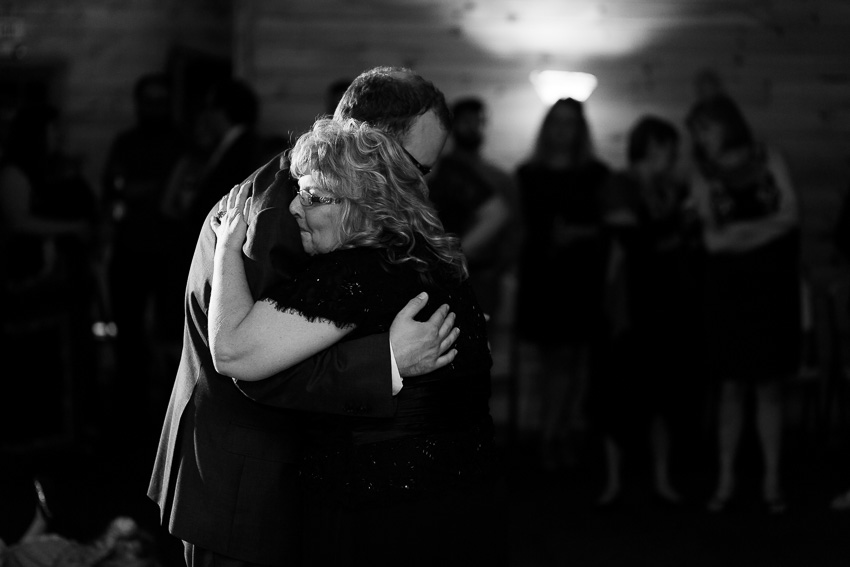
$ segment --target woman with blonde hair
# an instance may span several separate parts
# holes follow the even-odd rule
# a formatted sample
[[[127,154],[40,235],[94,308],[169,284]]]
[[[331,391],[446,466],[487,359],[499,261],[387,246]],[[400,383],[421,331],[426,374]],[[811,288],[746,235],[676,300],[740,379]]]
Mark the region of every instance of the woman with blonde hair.
[[[306,492],[305,564],[396,564],[402,553],[415,564],[464,564],[501,559],[491,542],[496,517],[493,497],[495,454],[489,405],[491,360],[483,315],[471,291],[464,257],[455,238],[446,234],[427,197],[425,179],[405,150],[385,134],[360,122],[321,119],[297,141],[290,154],[290,170],[299,183],[289,209],[299,225],[304,250],[313,257],[305,273],[254,303],[245,279],[241,248],[248,229],[242,213],[250,204],[246,189],[235,188],[222,202],[220,218],[213,221],[217,236],[209,324],[211,347],[218,372],[242,381],[257,381],[301,361],[336,342],[388,330],[395,316],[412,295],[425,291],[430,301],[419,317],[427,317],[439,304],[450,304],[459,330],[451,364],[430,374],[404,380],[394,419],[358,419],[359,408],[352,407],[348,418],[314,415],[301,474]]]

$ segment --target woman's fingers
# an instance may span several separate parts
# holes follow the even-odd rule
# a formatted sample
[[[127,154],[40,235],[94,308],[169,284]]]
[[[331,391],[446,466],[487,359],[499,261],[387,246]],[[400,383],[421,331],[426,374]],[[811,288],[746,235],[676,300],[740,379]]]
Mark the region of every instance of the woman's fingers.
[[[228,218],[235,218],[235,215],[240,213],[247,218],[247,214],[250,204],[250,199],[249,195],[252,185],[250,181],[244,182],[246,183],[234,185],[232,189],[221,200],[219,206],[219,212],[224,211],[228,212]]]
[[[251,187],[250,181],[249,181],[242,184],[237,191],[234,206],[237,212],[244,213],[245,208],[245,204],[248,198],[249,191]]]
[[[224,216],[227,210],[227,196],[224,196],[218,203],[217,211],[211,218],[211,223],[214,228],[224,222]]]
[[[232,210],[236,205],[237,200],[240,187],[238,184],[233,186],[233,188],[229,191],[228,195],[228,199],[227,208]]]
[[[248,195],[252,183],[248,182],[242,185],[236,185],[224,196],[220,199],[217,213],[213,218],[221,224],[225,224],[236,216],[236,213],[242,213],[247,219],[247,213],[250,202]]]

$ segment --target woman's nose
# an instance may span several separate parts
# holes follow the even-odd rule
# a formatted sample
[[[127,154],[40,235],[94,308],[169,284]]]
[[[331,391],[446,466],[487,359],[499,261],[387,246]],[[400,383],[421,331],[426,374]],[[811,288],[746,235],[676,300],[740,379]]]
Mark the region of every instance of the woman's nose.
[[[296,217],[303,217],[303,208],[301,205],[299,196],[296,195],[292,200],[289,206],[289,210],[292,215]]]

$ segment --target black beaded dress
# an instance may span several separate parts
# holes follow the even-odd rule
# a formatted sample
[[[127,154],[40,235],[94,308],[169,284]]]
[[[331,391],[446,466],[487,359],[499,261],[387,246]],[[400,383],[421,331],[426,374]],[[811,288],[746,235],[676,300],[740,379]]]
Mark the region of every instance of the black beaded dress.
[[[448,303],[456,316],[458,354],[453,363],[428,375],[405,378],[401,392],[396,397],[396,417],[383,419],[313,414],[310,419],[307,447],[301,469],[305,506],[305,564],[368,565],[476,563],[493,555],[492,538],[498,528],[494,488],[498,482],[492,420],[489,411],[491,360],[484,318],[468,282],[458,282],[446,273],[431,272],[432,282],[425,282],[413,267],[388,263],[385,249],[352,248],[315,256],[307,270],[291,283],[272,291],[269,296],[279,310],[295,311],[311,320],[324,319],[340,326],[357,325],[345,340],[388,331],[395,316],[412,297],[424,290],[429,293],[428,304],[416,317],[424,322],[441,304]]]

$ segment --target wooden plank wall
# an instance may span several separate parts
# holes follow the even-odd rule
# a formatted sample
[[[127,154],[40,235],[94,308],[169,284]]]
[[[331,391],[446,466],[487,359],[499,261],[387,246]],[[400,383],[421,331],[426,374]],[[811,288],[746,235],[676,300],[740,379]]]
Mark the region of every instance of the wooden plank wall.
[[[24,42],[27,56],[17,61],[1,61],[0,72],[12,72],[15,66],[52,66],[64,69],[53,101],[61,108],[66,123],[69,149],[85,159],[85,175],[98,191],[97,184],[108,147],[115,134],[133,123],[132,91],[136,78],[146,73],[165,70],[168,57],[177,49],[191,50],[229,58],[232,50],[232,14],[228,0],[5,0],[0,3],[0,16],[23,20],[26,31]]]
[[[739,101],[758,135],[784,152],[790,163],[804,204],[808,259],[815,270],[829,270],[835,263],[834,253],[824,240],[834,221],[837,205],[850,182],[850,1],[843,0],[457,0],[255,0],[235,3],[238,38],[235,59],[239,73],[254,84],[263,99],[264,127],[276,132],[301,131],[323,110],[324,90],[330,82],[380,64],[411,66],[433,81],[451,98],[472,94],[484,97],[490,108],[490,126],[486,150],[488,156],[511,170],[527,155],[546,107],[535,94],[527,76],[533,69],[558,68],[592,72],[600,84],[586,104],[599,154],[614,167],[624,166],[626,131],[642,113],[656,113],[680,125],[695,97],[694,78],[699,69],[712,68],[721,78],[727,91]]]
[[[238,74],[250,81],[261,96],[263,128],[268,135],[302,131],[323,109],[327,84],[379,64],[411,66],[436,83],[450,100],[463,95],[480,95],[490,107],[490,127],[485,153],[511,171],[527,155],[545,109],[527,78],[533,69],[560,68],[596,73],[600,84],[586,104],[599,154],[614,167],[623,166],[626,131],[641,114],[652,112],[680,124],[694,98],[694,75],[706,67],[718,72],[728,92],[740,101],[758,134],[787,154],[804,204],[807,256],[815,270],[826,270],[835,265],[834,253],[825,240],[844,192],[850,185],[850,66],[845,62],[850,52],[850,3],[845,0],[134,0],[7,0],[0,2],[0,16],[23,17],[27,26],[27,55],[29,62],[61,62],[66,68],[60,101],[68,121],[70,146],[88,158],[87,174],[96,181],[110,138],[132,121],[130,90],[139,74],[163,68],[169,52],[178,45],[216,56],[232,57]]]

